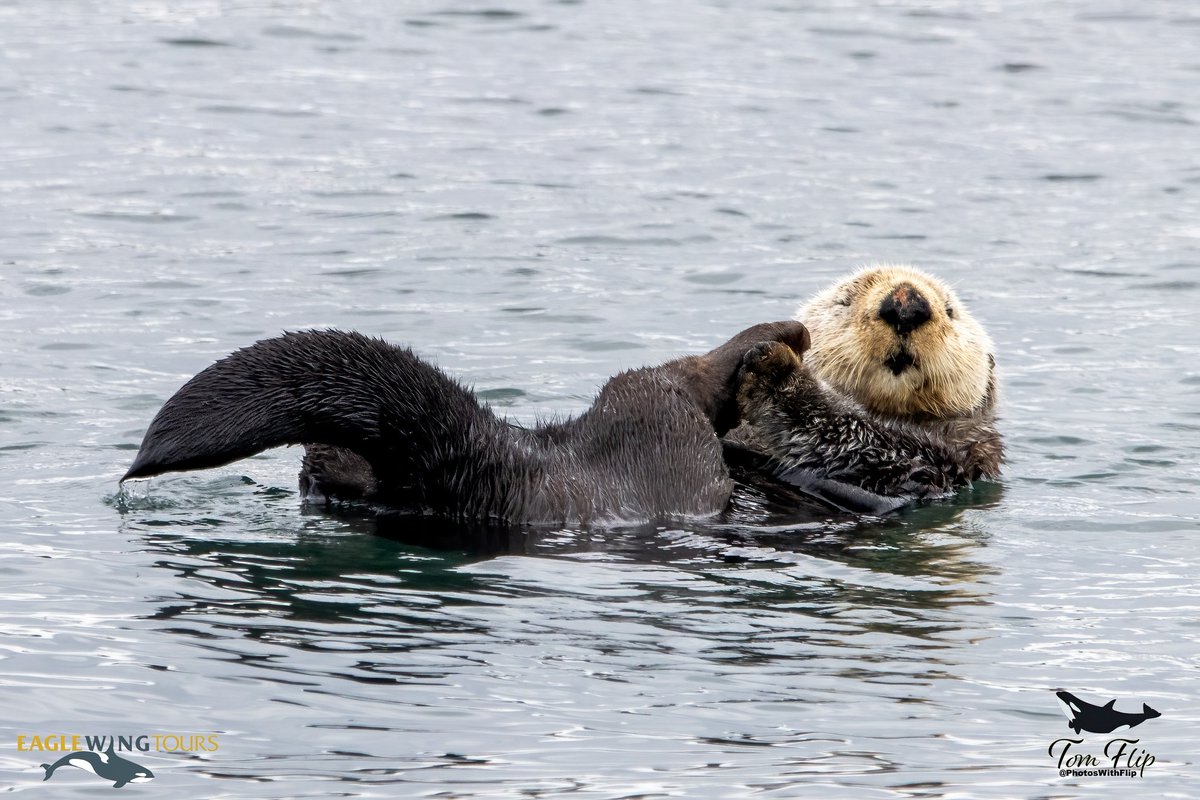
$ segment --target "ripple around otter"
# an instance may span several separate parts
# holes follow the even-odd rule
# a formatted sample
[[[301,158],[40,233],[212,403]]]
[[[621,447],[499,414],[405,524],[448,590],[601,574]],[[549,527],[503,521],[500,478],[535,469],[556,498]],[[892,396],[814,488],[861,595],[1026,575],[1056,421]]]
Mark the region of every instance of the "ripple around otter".
[[[1196,783],[1197,505],[1200,215],[1194,18],[1150,4],[1134,15],[1114,4],[1009,3],[1001,15],[958,4],[689,3],[436,3],[404,11],[379,0],[325,2],[308,16],[291,3],[127,2],[107,16],[64,3],[0,4],[4,226],[0,230],[0,690],[5,786],[38,790],[43,757],[13,748],[19,734],[221,732],[219,752],[147,757],[162,796],[234,798],[344,796],[567,797],[1097,797],[1103,778],[1059,779],[1045,748],[1066,731],[1052,689],[1129,709],[1145,701],[1164,713],[1135,731],[1157,760],[1138,786],[1164,797],[1191,797]],[[1006,479],[888,519],[747,529],[700,524],[597,530],[514,531],[299,507],[296,450],[279,450],[223,469],[116,487],[155,409],[193,373],[234,348],[288,329],[347,327],[411,344],[522,422],[579,412],[608,375],[714,345],[751,323],[789,316],[810,293],[860,263],[909,260],[950,280],[996,340],[1009,456]],[[108,788],[79,769],[54,775],[55,787]]]

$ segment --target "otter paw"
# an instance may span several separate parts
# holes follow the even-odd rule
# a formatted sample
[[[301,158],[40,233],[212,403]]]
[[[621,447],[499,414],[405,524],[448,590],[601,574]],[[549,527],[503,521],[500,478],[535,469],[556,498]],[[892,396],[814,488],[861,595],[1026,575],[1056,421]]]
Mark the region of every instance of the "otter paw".
[[[794,374],[802,365],[801,359],[793,349],[786,344],[779,342],[764,342],[756,345],[744,354],[739,374],[739,383],[742,395],[748,395],[760,391],[768,391],[777,387]]]
[[[744,354],[742,361],[742,371],[744,376],[755,375],[771,380],[782,378],[794,371],[802,364],[801,359],[793,348],[782,342],[763,342],[754,346]]]

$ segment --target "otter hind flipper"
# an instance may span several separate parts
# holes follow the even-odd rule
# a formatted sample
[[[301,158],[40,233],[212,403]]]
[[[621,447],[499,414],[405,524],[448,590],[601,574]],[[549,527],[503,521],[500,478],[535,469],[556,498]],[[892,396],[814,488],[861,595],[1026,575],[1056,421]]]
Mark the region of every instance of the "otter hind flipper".
[[[856,485],[823,477],[816,470],[806,469],[791,469],[775,475],[777,479],[797,489],[809,493],[840,510],[848,513],[882,516],[902,508],[913,502],[914,497],[905,495],[895,496],[881,495]]]
[[[722,443],[724,461],[741,481],[778,494],[782,491],[792,491],[804,500],[834,512],[852,515],[885,515],[910,503],[913,498],[905,496],[883,496],[851,484],[826,478],[811,469],[780,469],[774,457],[737,441],[725,439]]]

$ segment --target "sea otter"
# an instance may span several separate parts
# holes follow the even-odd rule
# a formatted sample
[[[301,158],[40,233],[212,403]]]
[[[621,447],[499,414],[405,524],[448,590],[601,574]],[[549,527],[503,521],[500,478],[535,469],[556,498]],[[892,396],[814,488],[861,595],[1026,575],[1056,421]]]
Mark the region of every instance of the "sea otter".
[[[216,466],[281,444],[306,444],[300,489],[306,500],[360,500],[459,518],[555,523],[720,515],[743,506],[747,497],[768,495],[854,513],[885,513],[918,499],[948,494],[976,479],[997,476],[1004,451],[995,423],[996,382],[990,340],[947,285],[926,274],[903,266],[864,270],[820,293],[798,314],[803,321],[753,326],[710,353],[618,375],[604,386],[590,410],[575,419],[526,430],[499,420],[466,389],[407,350],[356,334],[329,331],[286,334],[240,350],[194,377],[157,414],[125,479]]]
[[[755,325],[709,353],[619,374],[604,385],[590,409],[574,419],[525,429],[498,418],[463,386],[407,349],[355,333],[324,331],[290,333],[243,348],[200,372],[171,397],[153,420],[125,479],[217,466],[284,444],[308,444],[301,484],[304,494],[357,498],[393,508],[431,513],[453,518],[514,523],[570,524],[712,516],[724,510],[734,487],[717,438],[738,423],[737,391],[743,356],[755,346],[768,341],[802,352],[810,345],[806,329],[797,321]]]
[[[911,267],[889,266],[866,269],[818,293],[797,315],[810,331],[812,346],[803,357],[767,342],[746,356],[738,394],[744,423],[727,437],[727,457],[731,462],[748,453],[770,460],[767,470],[779,480],[813,492],[830,503],[856,511],[885,512],[921,498],[948,494],[979,478],[997,478],[1003,458],[1002,438],[995,425],[997,386],[991,340],[946,283]]]

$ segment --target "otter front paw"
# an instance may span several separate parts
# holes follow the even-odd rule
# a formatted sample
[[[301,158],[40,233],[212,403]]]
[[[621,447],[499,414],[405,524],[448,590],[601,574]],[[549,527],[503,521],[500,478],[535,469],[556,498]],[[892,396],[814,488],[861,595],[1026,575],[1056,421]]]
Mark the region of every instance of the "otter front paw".
[[[739,388],[738,392],[739,400],[743,407],[756,400],[761,401],[769,398],[790,378],[802,368],[802,361],[796,351],[787,345],[777,341],[759,343],[746,352],[743,357],[738,379]]]

